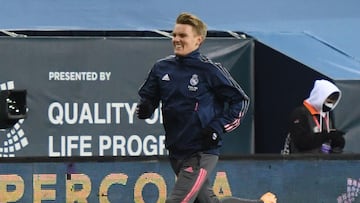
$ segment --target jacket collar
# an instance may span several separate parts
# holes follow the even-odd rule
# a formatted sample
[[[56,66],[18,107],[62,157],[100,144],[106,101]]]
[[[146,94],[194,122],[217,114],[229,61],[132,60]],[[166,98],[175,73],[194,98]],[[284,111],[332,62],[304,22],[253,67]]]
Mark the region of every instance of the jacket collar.
[[[198,58],[200,55],[199,49],[197,49],[192,52],[184,56],[176,56],[177,61],[178,60],[181,60],[193,58]]]

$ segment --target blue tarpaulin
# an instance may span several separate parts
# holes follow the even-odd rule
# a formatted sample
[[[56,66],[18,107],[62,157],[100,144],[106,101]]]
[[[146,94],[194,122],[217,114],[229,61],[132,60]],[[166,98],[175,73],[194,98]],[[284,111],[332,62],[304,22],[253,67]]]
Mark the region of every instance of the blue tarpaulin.
[[[101,1],[93,0],[81,0],[77,1],[67,0],[56,0],[52,1],[44,0],[33,1],[29,0],[16,0],[10,1],[0,0],[0,29],[6,30],[27,29],[57,29],[108,30],[136,30],[171,29],[178,13],[185,11],[192,12],[205,20],[210,30],[227,30],[249,32],[270,32],[274,33],[289,32],[301,33],[308,32],[320,38],[348,55],[360,60],[360,41],[358,37],[360,30],[360,2],[356,0],[339,1],[335,0],[300,1],[296,0],[277,0],[273,1],[259,0],[250,1],[240,0],[229,0],[225,1],[211,0],[206,1],[194,0],[190,2],[159,0],[152,1],[140,0],[105,0]],[[282,43],[277,41],[271,41],[271,43]]]
[[[327,42],[309,33],[263,33],[257,32],[252,34],[252,36],[261,42],[305,65],[312,68],[322,74],[337,80],[360,80],[360,63],[357,59],[338,49]]]

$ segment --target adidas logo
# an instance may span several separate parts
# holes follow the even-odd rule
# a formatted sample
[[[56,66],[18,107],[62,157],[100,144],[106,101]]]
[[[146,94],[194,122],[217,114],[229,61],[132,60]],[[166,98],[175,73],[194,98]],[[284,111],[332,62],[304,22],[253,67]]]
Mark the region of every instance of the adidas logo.
[[[163,81],[170,81],[170,78],[168,74],[165,74],[162,78]]]

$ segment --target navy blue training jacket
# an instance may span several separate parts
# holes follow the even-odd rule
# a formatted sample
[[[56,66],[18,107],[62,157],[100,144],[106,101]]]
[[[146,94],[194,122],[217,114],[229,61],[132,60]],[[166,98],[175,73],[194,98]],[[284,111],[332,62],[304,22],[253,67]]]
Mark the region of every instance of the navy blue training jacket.
[[[152,113],[158,106],[160,101],[162,104],[162,110],[165,133],[166,138],[165,145],[169,152],[170,157],[179,158],[185,158],[190,155],[197,152],[203,151],[214,154],[219,154],[219,148],[222,142],[210,149],[206,148],[203,143],[204,139],[200,132],[204,127],[210,127],[217,132],[220,136],[226,132],[230,132],[239,126],[240,122],[247,111],[249,104],[249,98],[234,79],[230,75],[228,71],[219,64],[212,61],[199,53],[199,49],[186,56],[181,57],[172,55],[160,60],[155,63],[143,85],[139,89],[140,102],[148,104],[152,111],[148,117],[151,117]]]

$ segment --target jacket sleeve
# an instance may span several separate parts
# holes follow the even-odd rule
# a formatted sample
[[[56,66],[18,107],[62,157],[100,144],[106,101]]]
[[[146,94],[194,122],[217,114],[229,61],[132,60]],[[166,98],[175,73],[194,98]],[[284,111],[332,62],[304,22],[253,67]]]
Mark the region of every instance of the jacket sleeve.
[[[157,78],[153,67],[150,71],[146,79],[139,89],[138,92],[139,97],[140,95],[140,99],[138,103],[138,107],[141,108],[147,108],[149,113],[148,117],[151,117],[152,114],[157,107],[158,107],[160,99],[159,92],[159,87]]]
[[[222,65],[217,64],[217,70],[216,76],[212,79],[212,87],[214,91],[215,97],[226,104],[224,110],[221,115],[220,115],[215,118],[210,122],[210,126],[218,132],[230,132],[238,127],[247,112],[250,102],[249,98],[242,89],[239,84],[235,81],[227,70],[221,66]]]

